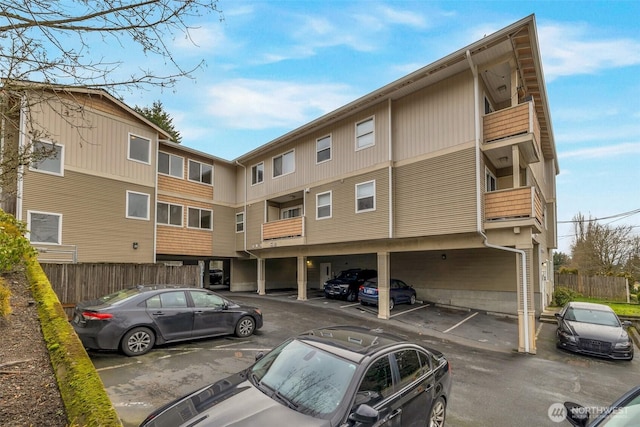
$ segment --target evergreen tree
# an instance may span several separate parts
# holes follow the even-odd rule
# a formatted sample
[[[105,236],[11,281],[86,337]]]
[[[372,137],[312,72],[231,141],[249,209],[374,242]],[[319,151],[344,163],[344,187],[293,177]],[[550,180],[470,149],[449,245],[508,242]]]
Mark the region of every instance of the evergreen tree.
[[[160,127],[170,135],[172,142],[181,143],[181,135],[175,128],[173,124],[173,119],[165,110],[160,100],[154,101],[151,108],[135,106],[134,110],[142,115],[150,121]]]

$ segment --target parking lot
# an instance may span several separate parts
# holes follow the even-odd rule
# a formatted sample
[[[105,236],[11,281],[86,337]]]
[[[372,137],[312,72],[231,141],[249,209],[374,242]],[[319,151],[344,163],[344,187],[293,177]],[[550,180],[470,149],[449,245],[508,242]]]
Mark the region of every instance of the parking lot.
[[[220,292],[231,299],[261,307],[265,317],[265,326],[250,338],[242,339],[231,337],[201,340],[160,347],[141,357],[129,358],[116,353],[90,353],[112,401],[125,426],[136,426],[155,408],[190,391],[248,367],[253,361],[257,352],[268,350],[292,335],[314,327],[335,324],[348,324],[381,328],[442,350],[452,363],[453,387],[447,415],[447,426],[461,426],[566,425],[553,423],[547,414],[551,405],[569,400],[592,406],[605,406],[637,383],[640,362],[616,362],[574,355],[555,349],[555,327],[551,324],[537,324],[537,355],[517,354],[517,323],[513,318],[472,311],[458,310],[421,303],[413,305],[397,305],[388,321],[378,319],[376,307],[366,307],[340,300],[328,300],[311,292],[307,301],[298,301],[296,292],[277,291],[264,295]]]

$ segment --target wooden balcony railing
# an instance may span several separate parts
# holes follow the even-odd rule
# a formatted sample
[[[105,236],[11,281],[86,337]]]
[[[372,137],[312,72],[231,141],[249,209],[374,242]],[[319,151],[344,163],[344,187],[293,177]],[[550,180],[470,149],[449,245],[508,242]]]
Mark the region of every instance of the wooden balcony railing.
[[[262,224],[262,240],[269,240],[304,236],[304,217],[297,217],[269,222]]]
[[[535,113],[533,102],[527,102],[515,106],[493,112],[484,116],[483,125],[484,142],[486,143],[528,133],[533,134],[537,143],[539,144],[540,138],[540,127],[538,119]]]
[[[484,197],[485,217],[485,221],[494,221],[514,219],[525,219],[530,218],[536,220],[539,225],[543,224],[544,218],[543,204],[539,194],[535,187],[520,187],[518,188],[501,190],[485,193]]]

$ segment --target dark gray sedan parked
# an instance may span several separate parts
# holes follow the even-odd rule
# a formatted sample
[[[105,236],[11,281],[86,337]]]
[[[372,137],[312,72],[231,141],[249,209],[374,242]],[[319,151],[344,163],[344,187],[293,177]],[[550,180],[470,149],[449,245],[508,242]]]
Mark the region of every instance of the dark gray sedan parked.
[[[625,328],[630,326],[631,322],[621,322],[612,309],[607,305],[582,302],[568,302],[556,316],[558,322],[557,335],[557,347],[578,353],[615,359],[632,360],[634,355],[633,344]]]
[[[79,303],[75,308],[72,324],[86,349],[119,350],[130,357],[147,353],[154,345],[200,338],[232,334],[242,337],[250,336],[263,325],[262,313],[258,308],[240,305],[206,289],[159,285],[157,286],[139,286],[104,296],[96,300]]]

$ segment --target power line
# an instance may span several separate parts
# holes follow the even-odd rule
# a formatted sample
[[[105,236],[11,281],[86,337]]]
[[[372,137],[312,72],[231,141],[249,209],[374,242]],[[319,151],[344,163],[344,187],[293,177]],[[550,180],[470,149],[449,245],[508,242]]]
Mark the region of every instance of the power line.
[[[580,222],[593,222],[605,220],[610,219],[614,219],[618,218],[618,219],[634,215],[640,213],[640,209],[636,209],[631,211],[630,211],[605,217],[589,219],[579,220],[561,221],[557,221],[558,224],[572,224]]]

